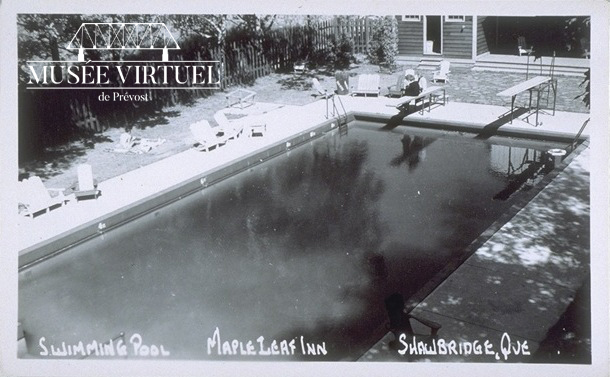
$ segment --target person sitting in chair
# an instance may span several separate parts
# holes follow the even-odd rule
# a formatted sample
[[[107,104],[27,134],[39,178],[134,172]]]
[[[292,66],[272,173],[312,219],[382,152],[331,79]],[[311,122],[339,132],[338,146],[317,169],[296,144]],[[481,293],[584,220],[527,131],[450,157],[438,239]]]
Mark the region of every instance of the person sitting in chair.
[[[409,96],[416,96],[420,94],[420,90],[419,81],[415,76],[411,74],[407,74],[405,78],[405,84],[404,95]]]

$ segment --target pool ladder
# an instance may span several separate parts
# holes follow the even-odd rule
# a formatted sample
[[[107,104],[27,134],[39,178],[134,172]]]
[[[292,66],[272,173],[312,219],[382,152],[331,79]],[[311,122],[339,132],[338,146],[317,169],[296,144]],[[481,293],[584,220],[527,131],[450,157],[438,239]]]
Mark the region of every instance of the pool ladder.
[[[567,148],[565,148],[568,153],[572,152],[576,147],[582,133],[586,127],[590,120],[590,118],[588,118],[583,124],[573,140],[570,144],[565,147]]]
[[[345,136],[348,132],[348,116],[340,97],[335,95],[331,96],[332,102],[332,116],[337,118],[337,122],[340,136]],[[342,113],[339,110],[334,99],[337,98],[339,103],[341,107]],[[327,116],[328,119],[328,113]]]

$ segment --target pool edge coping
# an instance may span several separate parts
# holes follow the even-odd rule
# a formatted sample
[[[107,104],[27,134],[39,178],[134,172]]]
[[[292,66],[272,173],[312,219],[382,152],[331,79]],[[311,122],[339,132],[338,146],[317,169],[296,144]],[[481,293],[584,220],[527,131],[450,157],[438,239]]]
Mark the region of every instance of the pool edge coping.
[[[228,162],[200,172],[189,178],[148,196],[102,215],[96,218],[27,247],[18,251],[18,270],[21,271],[88,240],[95,238],[130,221],[146,215],[170,203],[174,202],[239,173],[293,149],[328,133],[338,130],[336,119],[331,118],[313,126],[249,153],[237,157]],[[346,119],[348,123],[355,120],[354,115],[348,111]]]
[[[192,194],[210,185],[228,178],[329,132],[337,130],[338,118],[329,118],[324,121],[283,139],[210,169],[198,173],[194,176],[134,202],[109,212],[89,221],[18,251],[18,270],[20,271],[62,252],[76,245],[101,235],[125,223],[154,211],[170,203]],[[452,131],[479,132],[487,126],[475,123],[434,119],[407,119],[403,118],[397,126],[411,126],[429,129]],[[551,141],[564,141],[569,144],[576,135],[566,132],[546,131],[542,132],[534,128],[530,130],[519,127],[503,126],[494,131],[493,135],[508,137],[524,137],[532,139],[543,139]],[[347,124],[355,120],[372,121],[378,122],[391,120],[395,115],[373,112],[349,111],[344,114]],[[580,139],[588,140],[588,135],[581,135]],[[209,176],[219,175],[208,181]]]

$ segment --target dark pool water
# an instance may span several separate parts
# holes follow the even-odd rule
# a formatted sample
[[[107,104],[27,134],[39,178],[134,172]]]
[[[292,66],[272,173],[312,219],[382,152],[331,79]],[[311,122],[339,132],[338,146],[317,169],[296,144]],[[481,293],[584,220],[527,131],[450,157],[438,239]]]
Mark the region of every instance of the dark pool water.
[[[130,359],[135,355],[129,340],[137,332],[145,345],[162,346],[172,359],[235,359],[214,348],[208,354],[208,340],[218,327],[221,342],[236,340],[246,346],[249,339],[258,352],[260,335],[266,348],[275,340],[286,348],[293,339],[294,355],[235,357],[241,360],[354,360],[376,341],[374,336],[387,320],[383,299],[396,291],[408,298],[455,257],[515,202],[520,192],[537,183],[530,173],[538,171],[545,156],[534,148],[545,150],[548,146],[509,140],[473,140],[469,135],[427,134],[404,127],[385,132],[364,123],[350,129],[348,136],[330,134],[107,233],[19,273],[19,318],[26,332],[30,356],[41,357],[41,343],[47,348],[109,340],[124,331]],[[300,341],[323,346],[327,355],[303,355]],[[498,193],[515,192],[498,201]]]

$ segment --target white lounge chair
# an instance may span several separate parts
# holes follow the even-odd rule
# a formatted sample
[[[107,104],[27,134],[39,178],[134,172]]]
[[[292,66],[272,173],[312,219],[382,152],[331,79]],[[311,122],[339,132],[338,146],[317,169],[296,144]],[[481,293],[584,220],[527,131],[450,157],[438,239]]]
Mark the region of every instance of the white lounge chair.
[[[207,120],[201,120],[197,122],[190,125],[190,130],[197,143],[195,148],[200,151],[209,151],[223,145],[227,142],[228,138],[224,135],[219,135],[219,132],[213,130],[211,126]]]
[[[293,72],[294,74],[298,74],[300,75],[305,73],[306,71],[307,73],[307,64],[308,64],[306,60],[302,60],[295,62],[293,65]]]
[[[450,72],[450,63],[448,60],[444,60],[440,62],[440,67],[439,71],[435,72],[431,81],[436,83],[436,82],[440,81],[445,82],[449,82],[449,80],[447,76]]]
[[[519,35],[517,45],[518,43],[518,52],[519,56],[522,56],[522,54],[530,55],[533,51],[533,46],[527,47],[527,45],[526,40],[524,36],[520,36]]]
[[[228,109],[223,109],[215,113],[214,118],[219,125],[222,133],[227,137],[227,140],[232,140],[238,138],[245,131],[247,132],[249,137],[256,136],[264,136],[266,129],[266,122],[256,115],[249,115],[240,110],[226,108]],[[228,114],[237,115],[242,116],[239,118],[230,120],[225,116]]]
[[[378,74],[363,74],[358,77],[358,82],[357,87],[352,93],[352,95],[362,95],[366,96],[370,95],[379,96],[380,92],[380,85],[379,87],[380,78]]]
[[[63,189],[46,188],[40,177],[34,176],[19,182],[19,187],[21,198],[19,201],[20,207],[25,210],[21,213],[27,216],[34,217],[38,214],[47,212],[53,209],[64,205],[68,200],[63,193]],[[51,196],[51,192],[55,192],[57,196]]]
[[[423,91],[427,89],[428,87],[427,79],[423,76],[421,76],[418,80],[419,88],[420,86],[420,91]]]
[[[318,79],[313,77],[312,82],[313,88],[317,91],[317,95],[327,99],[331,98],[334,94],[333,92],[329,92],[327,89],[323,88]]]
[[[77,201],[85,199],[96,199],[102,192],[97,188],[93,178],[92,167],[88,164],[81,164],[77,167],[78,183],[78,188],[74,192]]]
[[[227,141],[235,139],[239,137],[243,132],[244,127],[243,122],[240,122],[241,118],[235,121],[229,121],[227,118],[224,110],[220,110],[214,114],[214,118],[219,125],[219,132]],[[226,113],[231,113],[228,108]]]

